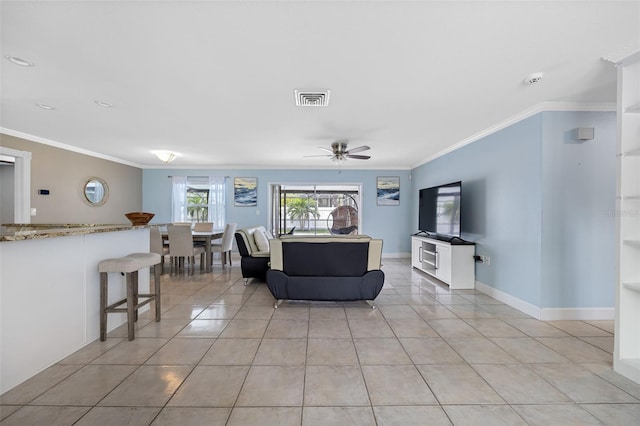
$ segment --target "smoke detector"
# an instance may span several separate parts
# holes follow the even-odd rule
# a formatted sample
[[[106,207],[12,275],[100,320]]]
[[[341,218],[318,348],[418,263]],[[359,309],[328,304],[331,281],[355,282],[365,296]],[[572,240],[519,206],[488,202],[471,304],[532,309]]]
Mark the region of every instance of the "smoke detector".
[[[524,79],[525,84],[530,85],[532,85],[538,83],[542,80],[543,76],[543,72],[536,72],[538,73],[533,73],[528,76]]]
[[[303,107],[324,107],[328,106],[329,100],[330,90],[294,90],[296,106]]]

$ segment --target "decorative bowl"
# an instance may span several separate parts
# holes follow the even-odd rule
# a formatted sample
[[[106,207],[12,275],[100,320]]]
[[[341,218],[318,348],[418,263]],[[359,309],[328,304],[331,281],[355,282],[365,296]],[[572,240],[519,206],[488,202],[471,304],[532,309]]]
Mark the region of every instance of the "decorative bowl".
[[[141,212],[131,212],[124,215],[131,221],[132,225],[144,225],[148,224],[150,220],[154,217],[155,214],[151,213]]]

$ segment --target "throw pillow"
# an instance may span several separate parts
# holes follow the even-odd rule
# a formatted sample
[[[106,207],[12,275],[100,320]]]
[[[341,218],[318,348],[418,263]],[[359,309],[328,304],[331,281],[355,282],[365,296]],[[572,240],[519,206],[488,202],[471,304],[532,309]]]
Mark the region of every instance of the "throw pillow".
[[[260,229],[257,229],[254,233],[254,239],[259,251],[263,252],[267,252],[271,249],[270,248],[269,240],[265,231]]]

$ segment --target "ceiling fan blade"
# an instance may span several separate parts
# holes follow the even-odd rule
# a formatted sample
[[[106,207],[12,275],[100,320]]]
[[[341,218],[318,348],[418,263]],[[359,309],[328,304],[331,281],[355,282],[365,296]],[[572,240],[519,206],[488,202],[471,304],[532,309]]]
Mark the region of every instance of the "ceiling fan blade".
[[[333,154],[327,155],[323,154],[321,155],[306,155],[303,157],[323,157],[327,158],[329,157],[333,157]]]
[[[345,152],[347,154],[351,154],[368,150],[371,148],[369,146],[363,145],[365,146],[361,146],[350,149]]]
[[[347,158],[356,159],[364,159],[362,160],[370,159],[371,157],[367,155],[357,155],[347,154],[345,155]]]
[[[330,149],[323,147],[316,147],[319,149],[330,153],[333,154],[333,151]]]

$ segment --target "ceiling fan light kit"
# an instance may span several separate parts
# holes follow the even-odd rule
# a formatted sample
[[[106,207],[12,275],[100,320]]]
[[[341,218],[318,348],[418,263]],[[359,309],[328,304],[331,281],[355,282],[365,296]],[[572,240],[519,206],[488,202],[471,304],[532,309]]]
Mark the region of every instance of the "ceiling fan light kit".
[[[372,158],[367,155],[355,155],[353,154],[371,149],[370,147],[365,145],[351,149],[347,149],[348,140],[339,140],[332,143],[330,149],[323,147],[318,147],[318,149],[331,153],[326,155],[320,155],[306,156],[309,157],[329,157],[331,162],[335,164],[341,165],[348,159],[353,159],[366,160]]]

